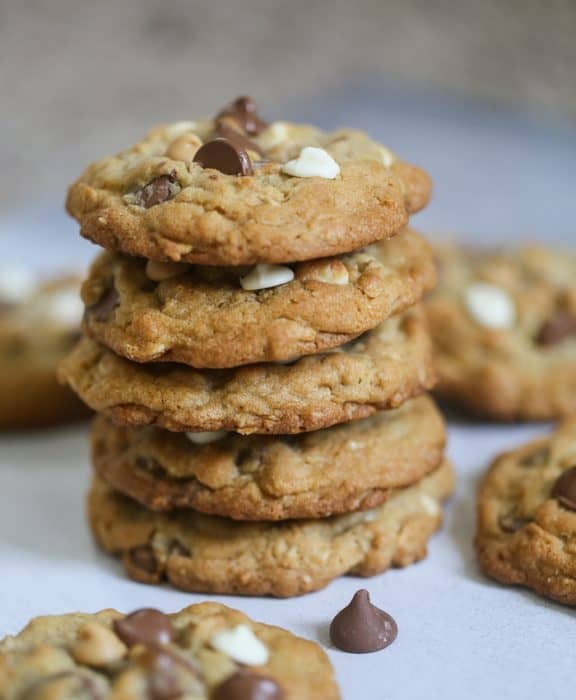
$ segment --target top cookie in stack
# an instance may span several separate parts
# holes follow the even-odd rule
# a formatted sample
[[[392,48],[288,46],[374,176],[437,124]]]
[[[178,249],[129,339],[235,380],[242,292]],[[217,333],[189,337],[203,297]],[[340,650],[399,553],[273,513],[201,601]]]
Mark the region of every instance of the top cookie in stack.
[[[264,124],[250,99],[241,97],[212,120],[158,128],[134,148],[90,166],[70,190],[67,208],[80,221],[82,234],[109,249],[95,261],[83,288],[85,336],[62,366],[62,375],[87,404],[101,413],[93,430],[93,458],[96,475],[90,498],[90,522],[102,547],[122,556],[131,577],[155,583],[164,577],[189,590],[259,594],[292,595],[317,588],[346,571],[370,574],[423,557],[427,539],[440,522],[440,501],[451,489],[451,471],[443,460],[444,426],[433,404],[422,395],[434,382],[429,338],[417,303],[435,283],[435,260],[426,241],[406,226],[410,214],[426,204],[431,182],[423,171],[400,161],[361,132],[345,129],[328,135],[315,128],[279,122]],[[295,552],[292,563],[278,553]]]

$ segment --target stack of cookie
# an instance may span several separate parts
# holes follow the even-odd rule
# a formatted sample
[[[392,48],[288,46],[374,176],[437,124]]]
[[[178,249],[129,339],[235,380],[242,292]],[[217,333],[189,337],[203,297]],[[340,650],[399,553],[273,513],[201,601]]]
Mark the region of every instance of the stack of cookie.
[[[430,343],[417,302],[435,283],[435,266],[428,244],[407,226],[409,214],[425,206],[430,192],[429,178],[356,130],[324,131],[287,122],[263,123],[249,98],[239,98],[210,121],[179,123],[156,129],[135,147],[90,166],[69,192],[68,210],[81,223],[81,234],[108,249],[94,264],[83,289],[85,335],[62,367],[62,376],[89,406],[100,412],[93,429],[94,480],[89,499],[89,519],[96,538],[106,551],[121,556],[131,578],[153,583],[166,579],[184,590],[288,596],[315,590],[348,571],[367,576],[424,557],[427,540],[441,520],[441,501],[452,489],[452,473],[444,458],[444,423],[425,392],[433,383]]]

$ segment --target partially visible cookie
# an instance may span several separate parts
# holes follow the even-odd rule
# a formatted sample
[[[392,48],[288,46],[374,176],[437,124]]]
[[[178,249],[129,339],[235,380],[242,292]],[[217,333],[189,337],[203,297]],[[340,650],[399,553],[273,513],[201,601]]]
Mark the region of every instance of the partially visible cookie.
[[[241,100],[226,113],[204,121],[174,123],[154,129],[141,142],[117,155],[90,165],[68,192],[67,211],[81,223],[81,234],[104,247],[155,260],[168,260],[226,266],[292,262],[338,255],[394,235],[407,223],[409,213],[425,206],[432,190],[429,177],[421,170],[398,160],[391,152],[358,130],[344,129],[328,134],[312,126],[278,122],[268,125],[259,120],[249,124],[241,113],[247,103]]]
[[[396,491],[383,505],[371,510],[321,519],[285,521],[279,523],[241,522],[205,515],[188,509],[169,513],[155,513],[114,491],[102,481],[95,477],[89,497],[89,520],[95,538],[105,550],[122,558],[128,575],[135,580],[158,584],[165,579],[178,588],[189,591],[251,595],[295,596],[324,587],[335,578],[348,573],[370,577],[393,566],[405,566],[425,556],[427,541],[441,523],[441,501],[452,492],[454,475],[449,464],[445,463],[414,485]]]
[[[476,546],[480,565],[487,574],[504,583],[527,586],[542,595],[569,605],[576,605],[576,419],[572,418],[562,423],[550,437],[537,440],[499,457],[493,463],[483,480],[478,495],[478,523]]]
[[[116,490],[129,496],[149,509],[161,511],[184,507],[240,520],[270,520],[319,517],[372,508],[385,501],[392,489],[410,485],[434,469],[441,462],[445,438],[443,420],[429,397],[421,397],[408,402],[398,409],[378,413],[368,418],[319,431],[291,436],[241,436],[234,433],[218,433],[176,434],[156,428],[128,428],[115,425],[104,417],[97,417],[92,432],[93,464],[98,475]]]
[[[136,364],[122,358],[87,338],[83,338],[61,366],[61,375],[90,407],[125,425],[156,425],[175,431],[212,431],[224,429],[242,433],[298,433],[327,427],[334,424],[368,416],[383,408],[397,407],[405,400],[421,393],[433,384],[434,378],[428,333],[420,313],[415,309],[402,316],[394,317],[347,345],[329,352],[301,358],[291,364],[260,364],[225,370],[196,370],[183,365],[166,364]]]
[[[288,267],[224,268],[155,263],[107,252],[97,259],[83,288],[83,298],[87,308],[83,325],[89,335],[121,355],[138,362],[174,361],[200,368],[224,368],[265,361],[282,361],[319,352],[343,344],[417,302],[435,284],[435,268],[431,251],[426,241],[412,230],[361,251],[339,257],[307,262]]]
[[[194,700],[224,700],[258,698],[274,700],[337,700],[340,696],[331,665],[324,651],[315,643],[296,636],[281,628],[255,622],[241,612],[217,603],[208,602],[189,606],[176,613],[166,615],[155,609],[142,609],[126,615],[111,609],[89,614],[75,613],[34,618],[19,634],[0,641],[0,696],[5,700],[35,699],[66,700],[95,700],[110,698],[137,700],[183,698]]]
[[[437,395],[463,406],[475,413],[499,420],[544,420],[576,412],[576,253],[555,251],[543,248],[528,247],[506,252],[472,252],[446,246],[438,251],[441,282],[426,304],[435,350],[435,360],[439,378]]]
[[[79,297],[80,282],[77,278],[67,277],[39,284],[31,273],[14,268],[2,268],[0,272],[0,430],[41,428],[73,421],[88,414],[86,408],[70,390],[59,383],[56,376],[58,365],[77,342],[82,314],[82,303]]]

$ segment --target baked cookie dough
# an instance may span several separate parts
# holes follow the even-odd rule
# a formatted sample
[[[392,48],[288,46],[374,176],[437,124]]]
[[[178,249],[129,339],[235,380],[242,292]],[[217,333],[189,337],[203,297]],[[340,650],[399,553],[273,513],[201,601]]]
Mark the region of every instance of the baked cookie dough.
[[[83,288],[83,299],[87,307],[84,322],[85,331],[93,338],[123,356],[136,362],[173,361],[199,368],[225,368],[265,361],[282,361],[316,353],[341,345],[416,303],[435,283],[435,267],[430,247],[417,233],[408,230],[395,238],[378,243],[362,251],[339,257],[300,263],[291,267],[259,266],[267,269],[201,267],[182,264],[150,264],[143,260],[107,252],[97,259]],[[271,288],[242,289],[250,275],[260,273],[257,285],[275,284],[283,271],[294,278]]]
[[[472,252],[452,247],[445,247],[438,250],[441,283],[426,304],[435,350],[435,362],[439,377],[437,392],[439,396],[464,407],[474,413],[498,420],[545,420],[576,412],[576,254],[567,252],[555,252],[544,248],[528,247],[506,252]]]
[[[476,547],[481,568],[490,576],[504,583],[522,585],[532,589],[541,595],[569,605],[576,605],[576,418],[563,422],[550,437],[539,439],[501,456],[495,460],[483,480],[478,494],[478,523]]]
[[[17,636],[7,637],[0,642],[0,696],[5,700],[49,698],[53,700],[96,700],[100,698],[128,698],[135,700],[186,698],[197,700],[227,700],[246,698],[269,698],[273,700],[337,700],[340,696],[331,665],[325,653],[317,644],[294,635],[283,629],[253,621],[242,612],[211,602],[192,605],[174,614],[166,615],[154,609],[142,609],[126,615],[111,609],[90,614],[75,613],[34,618]]]
[[[115,491],[95,477],[89,497],[89,520],[95,538],[106,551],[122,558],[127,574],[133,579],[148,583],[159,583],[165,579],[178,588],[189,591],[250,595],[294,596],[322,588],[335,578],[348,573],[363,576],[373,576],[393,566],[405,566],[424,557],[428,540],[441,523],[441,501],[452,492],[453,474],[449,463],[444,464],[413,485],[395,492],[383,505],[371,510],[321,519],[265,523],[239,522],[198,513],[189,509],[165,513],[154,513]]]
[[[396,234],[408,222],[408,214],[423,207],[429,199],[432,183],[423,171],[401,161],[362,132],[345,128],[328,134],[312,126],[284,122],[248,124],[234,107],[231,114],[197,122],[180,122],[156,128],[134,147],[90,165],[69,190],[66,209],[81,225],[81,234],[103,247],[159,261],[167,260],[229,266],[302,261],[345,253]]]
[[[434,381],[430,343],[426,326],[418,310],[412,310],[401,316],[392,318],[348,345],[326,353],[301,358],[291,364],[269,364],[253,365],[227,370],[196,370],[186,366],[163,363],[146,365],[129,362],[87,338],[83,338],[59,368],[61,376],[92,409],[104,413],[122,425],[156,425],[175,431],[203,431],[230,430],[244,434],[259,433],[287,434],[310,431],[373,414],[379,409],[395,407],[431,387]]]
[[[128,428],[116,425],[103,416],[96,418],[92,433],[92,452],[95,471],[109,485],[150,509],[158,511],[186,508],[240,520],[270,520],[323,517],[335,514],[373,508],[386,500],[391,490],[412,484],[437,467],[442,460],[445,437],[444,422],[430,398],[424,396],[408,402],[396,410],[380,412],[371,417],[319,431],[286,437],[241,436],[234,433],[176,434],[157,428]],[[202,442],[196,445],[192,440],[199,437]]]
[[[70,351],[77,341],[82,313],[82,303],[79,297],[80,281],[72,276],[41,283],[28,271],[14,268],[1,268],[0,273],[0,430],[41,428],[69,422],[87,416],[87,409],[70,390],[59,383],[56,376],[58,364]]]

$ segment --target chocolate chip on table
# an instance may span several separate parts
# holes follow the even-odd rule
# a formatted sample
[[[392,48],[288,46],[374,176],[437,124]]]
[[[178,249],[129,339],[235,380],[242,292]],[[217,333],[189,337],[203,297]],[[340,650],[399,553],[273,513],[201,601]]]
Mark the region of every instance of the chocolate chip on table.
[[[553,486],[551,493],[551,496],[556,499],[565,507],[570,510],[576,511],[576,467],[575,465],[562,473]]]
[[[198,163],[201,167],[214,169],[228,175],[251,175],[253,172],[251,162],[249,157],[245,150],[236,146],[231,140],[222,138],[217,138],[204,144],[197,152],[194,158],[194,162]]]
[[[330,637],[334,645],[341,650],[353,653],[368,653],[383,649],[388,646],[396,639],[398,630],[395,620],[387,613],[371,604],[368,590],[362,589],[357,591],[349,604],[334,617],[330,626]]]
[[[544,346],[553,346],[563,341],[573,334],[576,338],[576,314],[565,311],[559,311],[542,325],[536,337],[537,344]]]
[[[114,629],[119,638],[129,647],[135,644],[152,645],[160,645],[169,644],[174,638],[174,630],[170,618],[162,612],[152,608],[143,608],[114,621]]]
[[[225,681],[215,688],[211,696],[211,700],[283,700],[285,695],[281,687],[272,679],[268,677],[257,675],[247,671],[241,670],[228,677]]]
[[[120,302],[119,294],[112,283],[112,286],[104,292],[100,299],[94,304],[87,307],[86,312],[90,317],[99,322],[104,322],[108,320]]]
[[[267,127],[268,123],[261,119],[257,112],[257,108],[252,98],[248,96],[241,96],[236,99],[219,112],[216,118],[217,123],[228,117],[234,119],[245,132],[250,135],[257,135]]]
[[[162,175],[154,179],[142,188],[137,194],[137,204],[147,209],[164,202],[173,197],[175,193],[176,173],[173,172],[168,174]]]

